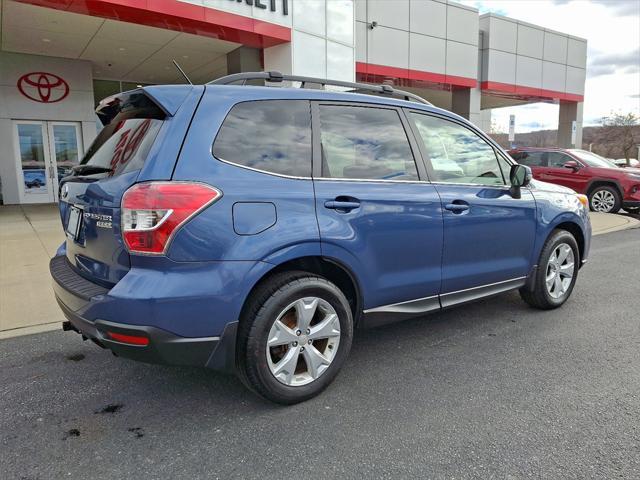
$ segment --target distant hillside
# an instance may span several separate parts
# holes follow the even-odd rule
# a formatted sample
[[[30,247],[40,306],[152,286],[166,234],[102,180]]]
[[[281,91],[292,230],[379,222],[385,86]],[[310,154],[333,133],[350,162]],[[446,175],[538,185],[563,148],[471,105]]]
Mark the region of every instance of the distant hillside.
[[[607,158],[624,158],[625,156],[621,148],[620,135],[622,127],[599,127],[584,127],[583,132],[583,149],[589,150],[589,144],[592,144],[592,151]],[[557,130],[539,130],[515,135],[515,144],[519,146],[546,147],[553,147],[557,146]],[[501,146],[509,149],[508,134],[490,134]],[[632,127],[633,134],[636,144],[640,143],[640,124]],[[634,149],[630,156],[632,158],[637,158],[638,152]]]

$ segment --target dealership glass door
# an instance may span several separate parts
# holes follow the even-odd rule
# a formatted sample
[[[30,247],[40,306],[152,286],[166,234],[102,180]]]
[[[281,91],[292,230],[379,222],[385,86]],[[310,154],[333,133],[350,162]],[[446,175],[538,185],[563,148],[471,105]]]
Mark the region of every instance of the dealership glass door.
[[[73,166],[78,164],[82,154],[80,127],[79,123],[69,122],[15,121],[15,131],[17,142],[17,159],[19,190],[21,203],[49,203],[58,201],[58,182],[60,178],[69,174]]]
[[[71,169],[78,164],[82,156],[81,134],[80,124],[72,122],[47,122],[48,126],[50,143],[50,153],[52,160],[54,187],[54,200],[58,202],[58,185],[59,179],[71,174]]]

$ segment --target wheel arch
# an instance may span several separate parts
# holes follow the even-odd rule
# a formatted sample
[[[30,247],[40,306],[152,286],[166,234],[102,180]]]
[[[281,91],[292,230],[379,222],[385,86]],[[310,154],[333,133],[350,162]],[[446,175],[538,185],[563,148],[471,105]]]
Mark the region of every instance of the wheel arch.
[[[564,222],[560,223],[553,228],[547,237],[547,240],[551,234],[552,235],[555,230],[564,230],[572,234],[578,244],[580,265],[582,264],[582,259],[584,258],[585,248],[585,236],[583,231],[579,224],[569,221]]]
[[[305,256],[289,259],[277,265],[266,272],[255,282],[246,296],[240,314],[240,318],[243,318],[250,299],[258,287],[275,275],[289,271],[303,271],[323,277],[335,284],[343,293],[347,299],[351,308],[354,321],[354,326],[358,324],[361,316],[363,301],[360,285],[352,271],[340,261],[332,258],[313,255],[315,256]]]
[[[599,187],[604,186],[614,187],[622,200],[624,194],[623,189],[619,182],[615,180],[611,179],[594,179],[589,182],[586,190],[586,194],[590,197],[594,190]]]

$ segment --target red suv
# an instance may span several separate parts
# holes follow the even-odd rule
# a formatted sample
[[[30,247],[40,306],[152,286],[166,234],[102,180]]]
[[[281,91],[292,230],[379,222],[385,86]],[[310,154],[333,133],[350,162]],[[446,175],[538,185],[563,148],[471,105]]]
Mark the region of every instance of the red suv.
[[[531,167],[535,179],[565,186],[588,196],[591,210],[599,212],[616,213],[622,208],[631,213],[640,213],[640,168],[620,168],[610,161],[591,152],[578,149],[541,148],[521,147],[507,152],[519,163]]]

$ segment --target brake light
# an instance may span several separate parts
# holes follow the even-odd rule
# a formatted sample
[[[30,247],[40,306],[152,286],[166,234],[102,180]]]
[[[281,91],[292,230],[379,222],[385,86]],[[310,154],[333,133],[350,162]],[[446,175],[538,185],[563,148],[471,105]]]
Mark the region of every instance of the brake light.
[[[125,244],[129,252],[153,255],[160,255],[164,254],[172,238],[182,225],[199,212],[220,198],[223,194],[215,188],[201,183],[179,182],[149,182],[135,185],[125,192],[122,201],[122,231]]]

